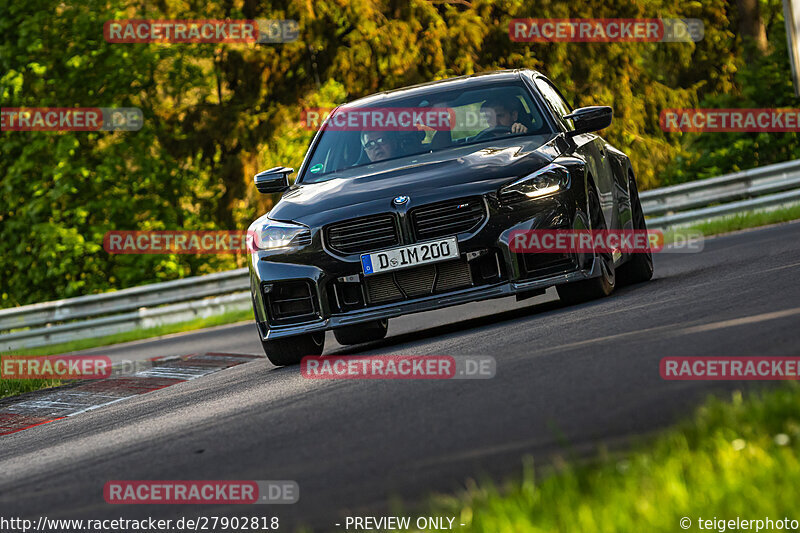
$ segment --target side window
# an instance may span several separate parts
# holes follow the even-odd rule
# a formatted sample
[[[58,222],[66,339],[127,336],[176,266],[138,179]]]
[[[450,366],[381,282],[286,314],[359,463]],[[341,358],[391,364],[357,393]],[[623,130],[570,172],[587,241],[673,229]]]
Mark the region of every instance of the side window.
[[[573,130],[574,128],[571,120],[566,120],[562,118],[571,112],[570,107],[560,95],[553,85],[544,79],[542,78],[536,78],[535,82],[537,87],[554,113],[560,120],[563,125],[569,130]]]

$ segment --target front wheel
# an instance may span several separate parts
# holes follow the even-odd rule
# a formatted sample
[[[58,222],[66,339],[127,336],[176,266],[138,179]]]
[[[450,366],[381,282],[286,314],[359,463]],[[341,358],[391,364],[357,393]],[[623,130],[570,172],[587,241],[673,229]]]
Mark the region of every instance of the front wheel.
[[[654,269],[652,253],[648,246],[647,251],[634,253],[630,259],[618,269],[618,278],[621,286],[647,281],[652,278]],[[646,232],[646,223],[635,180],[631,174],[629,177],[629,186],[633,225],[635,230]]]
[[[615,269],[612,256],[609,252],[595,254],[600,261],[601,275],[595,278],[560,285],[556,287],[560,299],[568,304],[576,304],[611,295],[616,285]],[[590,187],[588,201],[592,230],[607,230],[597,194],[594,187]]]
[[[262,340],[262,345],[265,353],[270,362],[276,366],[283,366],[299,364],[304,356],[316,356],[321,355],[324,347],[325,333],[322,332],[301,335],[270,340]]]

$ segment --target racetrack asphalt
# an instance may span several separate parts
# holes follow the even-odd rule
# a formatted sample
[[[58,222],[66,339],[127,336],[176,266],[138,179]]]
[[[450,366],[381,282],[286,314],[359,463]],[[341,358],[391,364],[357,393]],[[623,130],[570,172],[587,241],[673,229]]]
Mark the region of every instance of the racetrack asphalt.
[[[655,255],[656,274],[651,282],[621,289],[608,298],[572,307],[562,305],[551,288],[545,295],[520,302],[507,298],[403,317],[390,321],[389,335],[384,341],[348,348],[337,345],[329,332],[325,354],[493,355],[497,360],[496,377],[486,380],[310,380],[302,377],[298,367],[275,368],[264,358],[82,414],[0,437],[0,515],[36,518],[169,518],[222,515],[279,516],[283,532],[305,523],[320,531],[337,531],[343,516],[386,513],[389,500],[397,496],[410,506],[424,501],[431,492],[456,492],[470,478],[502,479],[519,474],[523,456],[532,456],[538,466],[557,456],[592,455],[599,445],[624,446],[689,414],[707,395],[760,385],[753,382],[665,381],[659,375],[659,360],[666,356],[797,356],[800,338],[800,222],[707,239],[703,253]],[[108,505],[102,489],[108,480],[296,480],[300,487],[300,501],[294,505],[210,506],[188,505]],[[85,351],[132,359],[203,352],[262,354],[254,325],[247,323]]]

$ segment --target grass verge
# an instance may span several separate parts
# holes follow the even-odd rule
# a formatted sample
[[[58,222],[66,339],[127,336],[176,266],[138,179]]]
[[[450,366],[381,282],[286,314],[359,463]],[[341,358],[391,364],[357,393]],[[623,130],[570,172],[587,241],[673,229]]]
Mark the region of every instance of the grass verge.
[[[760,519],[800,519],[797,510],[800,490],[800,385],[792,383],[775,389],[749,393],[745,399],[736,391],[731,401],[710,400],[696,412],[691,420],[661,434],[646,446],[640,446],[621,460],[605,457],[582,467],[561,462],[549,475],[537,476],[532,463],[528,462],[521,479],[498,487],[489,482],[471,482],[462,494],[434,498],[429,509],[431,515],[456,517],[456,523],[467,524],[458,531],[488,533],[562,532],[598,533],[699,531],[699,520]],[[704,528],[719,531],[756,530],[756,524],[741,528],[703,523]],[[680,521],[684,516],[692,522],[684,529]]]
[[[686,227],[679,232],[683,233],[687,231],[699,231],[705,236],[717,235],[746,229],[792,221],[800,219],[800,204],[790,206],[768,211],[759,211],[745,212],[713,219],[708,221]],[[667,229],[665,233],[665,242],[673,242],[676,231]]]
[[[244,321],[252,320],[254,312],[250,309],[239,311],[233,311],[215,316],[151,328],[139,329],[96,338],[84,339],[36,348],[14,350],[0,353],[0,365],[3,355],[45,355],[64,354],[97,347],[151,338]],[[14,380],[0,379],[0,398],[16,395],[44,388],[60,385],[63,382],[56,380]]]

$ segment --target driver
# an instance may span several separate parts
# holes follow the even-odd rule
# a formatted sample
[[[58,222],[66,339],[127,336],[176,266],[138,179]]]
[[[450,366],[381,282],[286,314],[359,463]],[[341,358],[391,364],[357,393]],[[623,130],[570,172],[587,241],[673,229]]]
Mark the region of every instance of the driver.
[[[370,132],[366,132],[362,134],[362,146],[367,156],[371,162],[377,162],[394,157],[399,153],[397,140],[393,132],[383,131],[374,131]]]
[[[527,133],[528,128],[518,121],[519,115],[517,110],[511,108],[510,103],[495,97],[494,99],[488,99],[481,105],[481,114],[488,125],[486,132],[496,129],[507,128],[510,130],[505,134],[512,134]],[[501,134],[501,132],[495,132]]]

